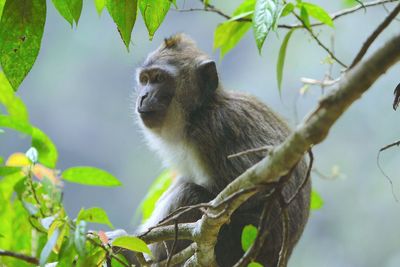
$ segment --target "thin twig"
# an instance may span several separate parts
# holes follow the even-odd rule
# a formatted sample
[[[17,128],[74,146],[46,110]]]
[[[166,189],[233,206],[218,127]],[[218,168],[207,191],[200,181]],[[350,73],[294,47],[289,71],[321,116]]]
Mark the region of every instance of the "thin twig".
[[[144,237],[148,234],[155,229],[168,225],[172,221],[179,219],[183,215],[188,212],[194,209],[198,209],[203,212],[202,208],[217,209],[222,206],[227,204],[232,201],[236,198],[243,194],[244,194],[256,191],[263,186],[255,186],[250,188],[240,190],[231,195],[221,202],[216,206],[215,206],[210,203],[201,203],[199,204],[181,207],[171,213],[166,217],[159,222],[158,224],[148,228],[145,232],[139,235],[140,238]],[[211,218],[214,216],[220,217],[222,215],[220,212],[216,214],[212,214],[207,212],[206,215]]]
[[[36,203],[39,207],[40,215],[41,213],[42,217],[46,217],[46,216],[43,210],[42,211],[42,206],[38,198],[33,182],[32,171],[30,166],[28,173],[29,172],[27,181],[32,191],[32,194],[34,198]]]
[[[391,22],[397,15],[400,11],[400,2],[384,20],[374,31],[367,39],[354,59],[349,68],[351,68],[355,66],[358,62],[360,62],[363,57],[366,53],[368,49],[379,35]]]
[[[171,258],[172,260],[172,255],[174,255],[174,253],[178,239],[178,224],[176,219],[174,222],[175,234],[175,236],[171,250],[171,252],[170,252],[165,266],[168,267],[170,266]]]
[[[35,265],[39,265],[39,261],[37,258],[33,257],[23,254],[10,251],[8,251],[0,249],[0,256],[11,257],[22,260],[24,261]]]
[[[330,79],[318,80],[310,78],[303,77],[299,80],[304,84],[314,85],[318,85],[324,87],[331,86],[336,83],[341,79],[339,78],[338,78],[334,80]]]
[[[399,1],[400,0],[380,0],[374,1],[366,2],[362,4],[349,8],[338,11],[334,13],[330,14],[333,21],[341,17],[358,11],[361,9],[366,9],[367,7],[371,7],[387,3]],[[212,5],[208,4],[203,8],[179,9],[176,11],[181,12],[194,12],[192,11],[210,12],[215,13],[228,20],[233,17],[229,15]],[[304,24],[278,24],[278,28],[290,29],[297,28],[304,28]],[[245,18],[241,18],[236,21],[245,22],[251,22],[253,19]],[[310,27],[313,27],[325,25],[324,23],[320,22],[310,24]]]
[[[281,247],[279,253],[278,263],[277,266],[280,267],[286,267],[286,265],[288,258],[287,259],[288,255],[289,233],[289,215],[288,208],[287,206],[283,209],[282,214],[282,242]]]
[[[347,68],[347,65],[345,64],[335,56],[333,52],[319,40],[320,39],[316,36],[311,27],[307,27],[307,26],[305,23],[296,12],[292,11],[291,13],[298,19],[303,26],[309,33],[313,39],[317,42],[317,44],[325,50],[331,57],[333,59],[344,68]]]
[[[101,243],[101,244],[96,241],[90,236],[86,239],[94,245],[104,250],[109,257],[114,259],[124,266],[127,267],[129,267],[130,266],[123,261],[114,255],[111,250],[106,247],[106,246]]]
[[[299,186],[295,192],[287,202],[286,200],[286,204],[287,206],[291,204],[291,203],[299,193],[301,191],[302,191],[305,186],[310,178],[311,171],[313,166],[314,158],[313,153],[311,149],[310,148],[308,152],[309,158],[309,162],[307,172],[305,177],[303,181],[300,186]]]
[[[279,220],[281,213],[283,210],[281,207],[281,211],[275,219],[271,223],[267,223],[267,219],[268,219],[272,209],[272,204],[273,206],[275,198],[279,198],[282,208],[283,206],[287,207],[288,204],[286,204],[283,198],[282,190],[292,175],[297,165],[297,163],[290,169],[289,173],[282,177],[273,189],[272,193],[269,194],[265,197],[271,200],[266,202],[260,216],[258,227],[258,234],[254,242],[241,258],[233,267],[244,267],[248,265],[251,261],[255,260],[259,253],[266,239],[270,232],[266,227],[269,227],[271,230]]]
[[[261,147],[250,149],[233,154],[227,156],[228,159],[245,155],[252,153],[254,153],[264,151],[268,152],[269,151],[273,149],[273,146],[266,145]]]
[[[380,153],[392,147],[396,146],[400,146],[400,141],[398,141],[393,143],[392,143],[381,148],[378,153],[377,155],[377,159],[376,160],[378,168],[382,174],[387,179],[389,183],[391,188],[392,194],[396,202],[399,202],[399,200],[395,192],[393,182],[392,180],[386,173],[383,169],[380,163]]]

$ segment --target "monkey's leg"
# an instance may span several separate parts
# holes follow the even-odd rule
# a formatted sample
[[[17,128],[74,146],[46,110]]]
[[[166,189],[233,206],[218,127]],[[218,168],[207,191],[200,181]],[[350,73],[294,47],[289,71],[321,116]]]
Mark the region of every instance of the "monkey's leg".
[[[214,195],[203,187],[194,183],[186,182],[178,182],[171,185],[171,186],[156,203],[156,207],[151,216],[144,224],[139,227],[137,233],[146,231],[148,227],[154,226],[172,212],[181,207],[204,203],[208,202],[214,198]],[[173,241],[167,241],[165,246],[163,243],[151,244],[150,248],[156,261],[160,261],[166,259],[167,257],[166,249],[168,249],[168,253],[171,253]],[[197,209],[187,212],[177,219],[177,223],[194,222],[201,218],[202,213]],[[184,240],[177,240],[173,253],[176,253],[187,247],[192,242]],[[130,263],[139,265],[133,253],[128,251],[123,251],[123,255],[127,258]]]
[[[163,196],[157,204],[156,208],[153,213],[155,217],[163,219],[172,212],[181,207],[204,203],[208,202],[215,197],[203,187],[194,183],[183,182],[185,183],[174,184],[172,189],[167,191],[165,196]],[[179,223],[194,222],[201,218],[202,213],[198,209],[194,209],[182,215],[176,222]],[[167,258],[166,248],[164,244],[156,244],[151,246],[152,251],[157,260],[162,260]],[[190,245],[191,241],[179,240],[176,243],[173,253],[178,252]],[[173,241],[168,241],[166,244],[168,249],[168,253],[171,253]]]

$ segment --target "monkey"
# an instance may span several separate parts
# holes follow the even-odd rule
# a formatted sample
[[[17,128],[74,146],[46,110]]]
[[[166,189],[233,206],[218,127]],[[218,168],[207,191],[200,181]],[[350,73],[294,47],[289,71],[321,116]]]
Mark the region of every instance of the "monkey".
[[[178,176],[166,192],[160,197],[150,218],[138,228],[136,232],[142,232],[157,223],[179,207],[209,202],[231,182],[242,173],[265,157],[265,152],[250,153],[229,159],[228,156],[248,149],[264,146],[278,146],[292,132],[286,122],[270,108],[253,96],[240,92],[226,90],[220,82],[215,62],[207,54],[200,50],[192,39],[184,34],[177,34],[166,39],[154,52],[150,53],[143,63],[137,70],[137,92],[136,111],[141,128],[149,146],[161,157],[163,164],[177,172]],[[276,199],[267,199],[265,192],[255,195],[233,213],[230,222],[223,226],[219,232],[215,249],[216,260],[219,266],[232,266],[243,256],[244,252],[241,247],[241,235],[243,227],[250,224],[258,226],[262,209],[271,200],[271,209],[265,225],[269,233],[256,260],[268,267],[277,266],[282,242],[282,228],[281,207]],[[303,158],[294,168],[290,178],[282,189],[283,198],[288,199],[300,189],[288,206],[288,239],[287,254],[291,254],[304,229],[309,215],[311,179],[306,180],[307,164]],[[166,259],[167,252],[164,245],[151,245],[152,252],[156,260]],[[203,215],[198,211],[192,211],[179,219],[179,223],[197,221]],[[190,241],[177,241],[175,253],[189,245]],[[287,260],[282,266],[287,266]]]

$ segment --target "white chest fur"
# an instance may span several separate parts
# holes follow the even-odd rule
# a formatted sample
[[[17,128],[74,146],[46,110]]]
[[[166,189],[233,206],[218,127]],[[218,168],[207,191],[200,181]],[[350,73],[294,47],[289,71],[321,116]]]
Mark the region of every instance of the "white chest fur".
[[[191,145],[184,142],[182,136],[176,136],[172,139],[165,139],[149,131],[145,130],[145,135],[149,146],[159,154],[165,167],[171,168],[178,173],[178,177],[184,181],[191,182],[201,185],[206,186],[208,180],[208,175],[201,165],[201,162],[195,150]]]

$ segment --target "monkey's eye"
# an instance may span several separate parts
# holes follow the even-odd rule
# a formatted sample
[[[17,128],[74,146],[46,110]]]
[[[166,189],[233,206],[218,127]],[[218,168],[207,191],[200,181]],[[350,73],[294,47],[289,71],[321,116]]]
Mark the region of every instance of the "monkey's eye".
[[[160,83],[164,81],[165,79],[164,75],[160,73],[157,73],[154,77],[154,82],[156,83]]]
[[[146,84],[149,82],[149,78],[147,74],[144,74],[142,73],[139,78],[140,83],[145,85]]]

